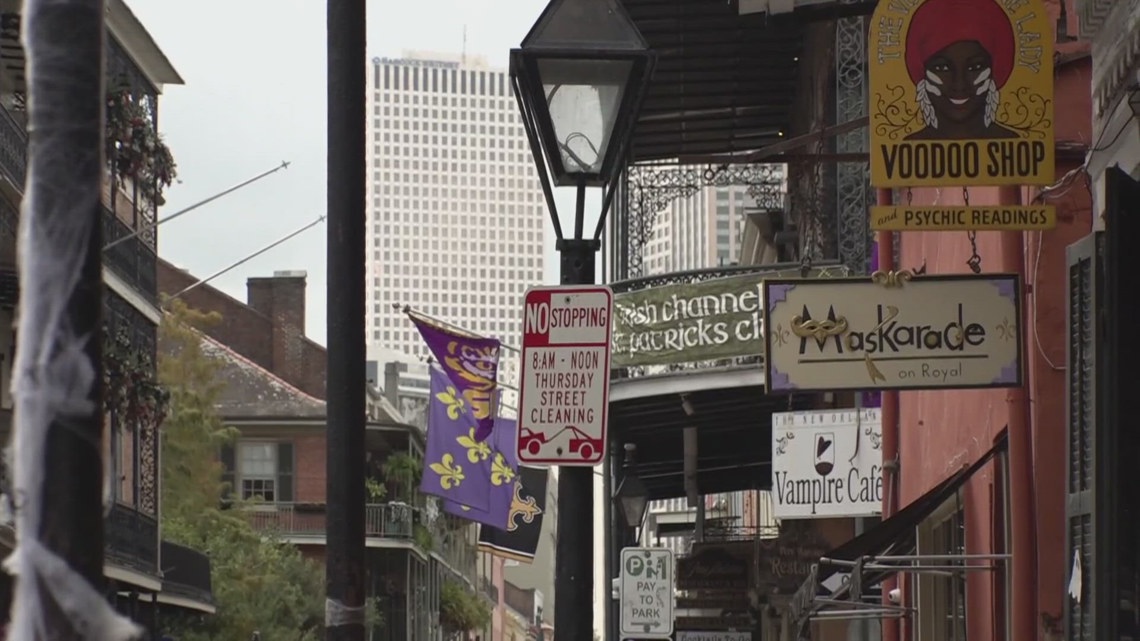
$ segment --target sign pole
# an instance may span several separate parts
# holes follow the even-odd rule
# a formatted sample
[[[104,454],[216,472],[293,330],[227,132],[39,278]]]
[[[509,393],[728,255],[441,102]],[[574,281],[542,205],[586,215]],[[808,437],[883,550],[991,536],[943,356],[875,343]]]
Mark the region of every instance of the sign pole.
[[[586,641],[594,638],[592,629],[594,553],[594,484],[592,467],[563,467],[558,475],[558,503],[555,572],[555,631],[556,641]],[[557,246],[560,256],[560,281],[562,285],[590,285],[596,282],[595,264],[600,242],[596,240],[561,239]],[[579,195],[579,208],[584,199]]]

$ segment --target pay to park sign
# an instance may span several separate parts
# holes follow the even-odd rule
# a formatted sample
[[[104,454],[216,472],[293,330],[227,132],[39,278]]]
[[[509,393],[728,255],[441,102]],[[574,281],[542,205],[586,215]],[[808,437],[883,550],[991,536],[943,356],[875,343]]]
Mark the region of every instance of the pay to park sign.
[[[517,445],[519,461],[523,463],[592,466],[600,463],[605,451],[611,349],[613,294],[606,286],[534,287],[525,294]]]
[[[871,180],[875,187],[945,187],[1051,184],[1055,181],[1054,144],[1053,27],[1042,0],[880,0],[869,27]]]
[[[621,555],[620,594],[620,630],[622,638],[647,639],[669,639],[674,631],[674,560],[672,551],[667,548],[624,548]]]

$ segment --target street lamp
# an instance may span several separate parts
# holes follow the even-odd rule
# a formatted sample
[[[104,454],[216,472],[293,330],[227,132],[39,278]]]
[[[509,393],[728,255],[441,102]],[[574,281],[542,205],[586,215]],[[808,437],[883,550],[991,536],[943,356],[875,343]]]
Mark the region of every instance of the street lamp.
[[[647,488],[637,474],[635,468],[635,459],[636,445],[628,442],[625,446],[625,458],[623,466],[623,477],[616,494],[620,504],[627,527],[632,528],[640,527],[643,522],[649,499]]]
[[[551,0],[521,44],[510,53],[510,77],[559,244],[565,240],[553,195],[553,186],[573,186],[578,188],[574,240],[583,240],[583,196],[585,187],[603,187],[603,208],[593,238],[595,245],[602,232],[605,218],[625,161],[640,107],[657,58],[617,0]]]
[[[606,217],[626,162],[635,124],[657,58],[617,0],[551,0],[519,47],[510,51],[510,79],[550,214],[561,259],[560,281],[563,285],[596,283],[595,264]],[[590,467],[565,467],[559,473],[555,589],[555,641],[592,641],[593,575],[593,475]],[[565,237],[554,197],[554,186],[576,187],[576,202],[572,237]],[[584,219],[586,187],[602,187],[602,207],[592,236],[585,236]]]

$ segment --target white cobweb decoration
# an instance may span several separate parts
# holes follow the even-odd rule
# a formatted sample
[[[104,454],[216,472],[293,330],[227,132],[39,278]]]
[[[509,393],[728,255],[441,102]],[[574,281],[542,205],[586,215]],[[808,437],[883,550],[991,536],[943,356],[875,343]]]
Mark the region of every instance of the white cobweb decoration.
[[[86,343],[99,337],[78,334],[69,317],[69,301],[77,290],[101,195],[101,173],[84,171],[94,166],[89,157],[76,159],[76,132],[102,131],[102,122],[74,122],[76,110],[66,107],[74,84],[78,58],[91,53],[64,44],[85,39],[90,46],[95,22],[78,19],[94,15],[102,30],[103,0],[25,0],[21,32],[26,56],[30,111],[35,130],[17,241],[21,298],[13,379],[14,407],[10,496],[14,498],[17,547],[3,565],[16,577],[8,638],[17,641],[52,641],[68,639],[119,641],[139,636],[142,629],[117,613],[94,586],[44,543],[41,533],[45,508],[41,502],[45,478],[49,473],[66,474],[66,470],[48,470],[45,456],[49,427],[88,419],[96,410],[88,396],[98,374],[84,351]],[[101,444],[93,441],[90,445],[101,453]],[[93,99],[104,100],[100,92],[95,90]],[[79,79],[90,86],[89,75]]]

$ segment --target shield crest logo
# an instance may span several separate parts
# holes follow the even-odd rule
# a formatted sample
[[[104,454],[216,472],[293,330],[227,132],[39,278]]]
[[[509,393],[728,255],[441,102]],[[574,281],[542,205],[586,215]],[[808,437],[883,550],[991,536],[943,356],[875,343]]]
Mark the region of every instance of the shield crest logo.
[[[814,454],[813,465],[816,472],[820,475],[826,477],[834,469],[835,461],[835,437],[834,433],[816,433],[814,440]]]

